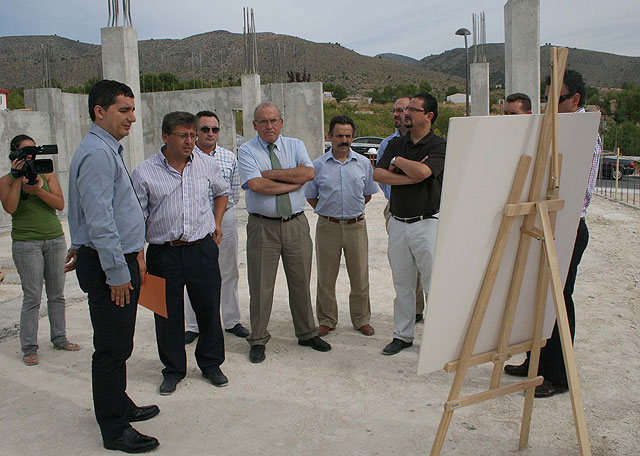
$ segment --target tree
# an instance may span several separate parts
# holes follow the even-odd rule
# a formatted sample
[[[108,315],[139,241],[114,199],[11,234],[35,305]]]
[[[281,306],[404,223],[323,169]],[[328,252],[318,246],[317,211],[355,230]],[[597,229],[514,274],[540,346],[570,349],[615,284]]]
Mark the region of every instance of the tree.
[[[325,91],[331,92],[334,98],[339,102],[346,98],[348,94],[346,89],[343,85],[329,83],[325,83],[323,86]]]
[[[424,80],[426,81],[421,82],[418,89],[420,93],[432,93],[432,89],[433,90],[431,85],[428,81]]]
[[[461,90],[456,86],[452,85],[448,87],[445,93],[445,96],[448,96],[457,93],[461,93]]]

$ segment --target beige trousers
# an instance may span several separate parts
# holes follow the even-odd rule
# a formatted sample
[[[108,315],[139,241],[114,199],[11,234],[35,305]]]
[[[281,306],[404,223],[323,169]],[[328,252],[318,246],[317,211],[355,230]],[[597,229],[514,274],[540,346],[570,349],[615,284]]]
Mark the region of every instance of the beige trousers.
[[[368,242],[366,220],[362,220],[351,224],[332,222],[319,215],[316,227],[317,288],[316,311],[319,324],[335,328],[338,321],[338,313],[335,289],[340,266],[342,252],[344,252],[347,271],[350,282],[349,307],[352,325],[356,329],[369,324],[371,315],[369,293],[368,256]]]
[[[421,283],[421,277],[419,271],[418,273],[416,287],[416,314],[423,314],[425,305],[425,296],[422,284]],[[383,214],[385,218],[385,226],[388,234],[389,233],[388,226],[391,215],[390,210],[390,204],[388,201],[383,211]]]
[[[317,335],[317,331],[311,303],[310,284],[312,261],[312,244],[308,222],[303,213],[296,218],[286,222],[265,219],[250,215],[247,225],[247,264],[250,299],[250,311],[251,333],[247,340],[250,345],[265,345],[271,337],[267,329],[271,313],[276,276],[279,262],[282,257],[289,293],[289,304],[296,337],[300,340],[307,340]]]

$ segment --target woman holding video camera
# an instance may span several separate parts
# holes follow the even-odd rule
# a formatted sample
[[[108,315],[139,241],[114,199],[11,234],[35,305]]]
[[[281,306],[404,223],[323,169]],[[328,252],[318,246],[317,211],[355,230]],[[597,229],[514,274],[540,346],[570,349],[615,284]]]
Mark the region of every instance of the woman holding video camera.
[[[12,216],[12,256],[19,275],[24,296],[20,320],[20,338],[23,354],[23,361],[28,367],[39,364],[37,338],[40,302],[42,294],[43,280],[46,289],[51,341],[54,348],[69,351],[77,351],[81,347],[67,340],[65,328],[64,271],[64,262],[67,248],[62,226],[55,211],[64,209],[64,197],[59,183],[54,173],[38,174],[35,185],[29,185],[26,177],[20,172],[27,161],[34,157],[29,156],[13,160],[11,164],[12,172],[0,177],[0,198],[4,210]],[[13,153],[24,147],[36,145],[33,139],[26,135],[18,135],[11,140],[9,150]]]

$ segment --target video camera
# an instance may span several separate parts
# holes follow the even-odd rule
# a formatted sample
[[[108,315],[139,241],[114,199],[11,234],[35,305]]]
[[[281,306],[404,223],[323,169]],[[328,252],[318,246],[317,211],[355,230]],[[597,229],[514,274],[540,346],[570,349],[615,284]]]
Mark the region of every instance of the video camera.
[[[36,185],[38,174],[53,173],[53,161],[50,159],[36,159],[36,155],[45,155],[58,154],[58,149],[57,145],[44,145],[42,146],[26,146],[18,149],[10,153],[9,158],[12,161],[17,159],[26,161],[21,169],[11,169],[11,173],[14,178],[27,177],[29,185]]]

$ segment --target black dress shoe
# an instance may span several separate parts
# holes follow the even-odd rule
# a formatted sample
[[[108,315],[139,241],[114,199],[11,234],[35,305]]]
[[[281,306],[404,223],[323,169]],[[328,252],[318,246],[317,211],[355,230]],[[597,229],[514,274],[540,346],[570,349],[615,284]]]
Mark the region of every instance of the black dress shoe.
[[[310,346],[312,349],[323,352],[327,352],[331,350],[331,345],[323,340],[319,336],[315,336],[310,339],[306,340],[298,340],[298,344],[302,346]]]
[[[223,387],[228,385],[228,379],[222,372],[218,367],[217,370],[212,370],[208,372],[203,372],[202,375],[211,382],[214,386],[219,387]]]
[[[406,342],[398,338],[394,338],[391,343],[390,343],[381,351],[385,355],[393,355],[398,353],[402,350],[406,348],[410,347],[414,344],[411,342]]]
[[[249,358],[252,363],[260,363],[264,361],[265,359],[265,346],[263,345],[252,345],[250,349]]]
[[[176,391],[176,386],[181,379],[174,377],[167,377],[163,379],[163,380],[160,386],[159,391],[160,395],[169,395]]]
[[[152,418],[159,414],[160,410],[157,405],[150,405],[148,406],[136,407],[128,411],[127,418],[129,422],[144,421]]]
[[[523,377],[527,377],[528,373],[529,365],[528,360],[525,360],[522,364],[518,365],[504,365],[504,372],[509,375],[514,376]]]
[[[415,322],[417,323],[423,321],[424,316],[423,315],[422,313],[417,313],[415,317]]]
[[[536,398],[549,397],[561,393],[568,391],[568,386],[564,385],[558,385],[551,382],[545,379],[541,385],[536,386],[534,395]]]
[[[185,334],[185,345],[191,344],[199,335],[199,333],[190,331],[186,331]]]
[[[237,323],[234,327],[229,329],[225,329],[225,332],[233,333],[236,336],[241,338],[245,338],[249,336],[250,332],[245,328],[243,326],[241,323]]]
[[[124,432],[120,438],[113,440],[104,440],[103,444],[106,449],[122,451],[128,453],[141,453],[148,452],[158,447],[159,443],[156,438],[142,434],[130,426]]]

